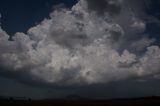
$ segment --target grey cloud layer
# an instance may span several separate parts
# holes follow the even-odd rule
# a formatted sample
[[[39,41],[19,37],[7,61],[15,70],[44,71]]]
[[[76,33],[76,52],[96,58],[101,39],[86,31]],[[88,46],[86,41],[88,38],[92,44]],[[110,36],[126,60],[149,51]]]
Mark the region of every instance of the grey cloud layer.
[[[130,3],[127,2],[127,0],[102,0],[100,3],[99,0],[80,0],[71,10],[61,9],[56,10],[50,15],[50,19],[46,19],[40,24],[36,26],[29,29],[27,34],[21,33],[16,33],[14,38],[15,42],[7,42],[8,37],[7,33],[0,28],[0,67],[5,70],[1,71],[1,72],[9,74],[14,73],[18,76],[19,80],[33,81],[35,82],[62,85],[84,85],[102,83],[109,83],[107,82],[122,80],[130,78],[134,78],[138,79],[145,78],[157,78],[156,76],[160,74],[160,48],[157,46],[149,46],[156,40],[139,35],[139,33],[144,31],[146,23],[143,19],[139,14],[139,11],[134,10],[129,8]],[[145,50],[147,51],[140,56],[136,54],[139,51],[143,51]],[[131,53],[128,48],[134,48],[136,52]],[[118,51],[120,50],[124,51],[121,53]],[[138,7],[132,7],[137,9]],[[138,38],[137,36],[141,36]]]

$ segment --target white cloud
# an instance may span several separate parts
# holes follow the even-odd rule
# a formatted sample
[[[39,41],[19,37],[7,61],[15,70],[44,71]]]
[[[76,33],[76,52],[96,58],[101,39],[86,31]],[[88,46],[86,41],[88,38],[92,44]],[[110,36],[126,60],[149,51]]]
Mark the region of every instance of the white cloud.
[[[153,76],[159,72],[160,56],[160,48],[156,46],[147,47],[154,41],[147,38],[139,41],[129,43],[127,44],[132,46],[138,49],[142,49],[148,47],[148,51],[140,57],[133,53],[131,53],[126,49],[121,55],[117,50],[118,47],[126,41],[123,39],[129,38],[133,38],[134,33],[132,30],[136,31],[140,29],[145,29],[145,24],[138,21],[142,19],[134,20],[134,25],[132,20],[128,19],[128,22],[121,17],[123,13],[115,12],[114,17],[119,17],[118,21],[111,16],[107,18],[106,17],[110,14],[106,14],[107,16],[100,16],[93,11],[90,11],[87,6],[87,1],[81,0],[70,10],[63,9],[61,10],[56,10],[50,15],[50,19],[46,19],[40,24],[36,26],[29,29],[27,34],[17,32],[14,38],[14,42],[7,41],[8,35],[0,28],[0,67],[4,69],[5,72],[24,73],[24,79],[43,82],[51,84],[66,85],[70,85],[74,84],[78,85],[82,85],[98,83],[108,83],[106,82],[121,80],[133,77],[138,77]],[[118,5],[114,0],[110,0],[109,4],[112,6],[112,4],[122,8],[127,5],[125,1],[118,2]],[[120,20],[126,22],[124,27],[120,24]],[[129,32],[126,31],[125,27],[131,28]],[[122,9],[122,11],[127,12],[131,12],[131,10],[126,10]],[[110,7],[109,10],[110,11],[115,8]],[[125,3],[125,5],[121,4]],[[127,17],[129,18],[133,16]]]
[[[131,44],[131,48],[132,46],[135,50],[140,51],[144,50],[145,48],[149,46],[156,41],[154,40],[156,39],[150,39],[146,37],[143,37],[145,38],[139,39]]]

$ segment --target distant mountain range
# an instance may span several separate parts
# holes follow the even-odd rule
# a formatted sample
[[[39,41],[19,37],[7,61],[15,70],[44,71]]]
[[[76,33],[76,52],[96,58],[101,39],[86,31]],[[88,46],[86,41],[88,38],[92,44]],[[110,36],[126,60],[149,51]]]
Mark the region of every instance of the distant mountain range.
[[[151,96],[145,97],[131,98],[124,98],[110,99],[98,99],[88,98],[77,95],[76,95],[72,94],[74,95],[69,95],[63,98],[53,99],[49,98],[51,99],[45,99],[40,101],[118,101],[133,100],[160,100],[160,96]],[[13,101],[22,101],[20,100],[26,101],[30,100],[31,102],[32,99],[25,97],[12,97],[4,96],[0,96],[0,101],[6,100]],[[33,101],[35,101],[34,99]]]
[[[63,99],[60,99],[56,100],[56,99],[38,100],[31,100],[27,98],[19,97],[10,98],[12,97],[6,97],[0,96],[0,106],[160,106],[160,97],[158,96],[154,96],[138,98],[134,98],[120,99],[104,100],[100,100],[86,99],[76,95],[70,95]]]
[[[30,98],[22,97],[14,97],[4,96],[0,96],[0,101],[7,100],[14,100],[12,101],[17,100],[30,100]]]

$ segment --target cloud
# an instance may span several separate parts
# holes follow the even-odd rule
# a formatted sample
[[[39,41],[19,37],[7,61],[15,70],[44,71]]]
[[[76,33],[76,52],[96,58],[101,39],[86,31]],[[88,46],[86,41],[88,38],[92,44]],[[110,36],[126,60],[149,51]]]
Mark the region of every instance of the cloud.
[[[132,43],[131,46],[137,51],[141,51],[145,49],[145,48],[149,46],[154,42],[155,42],[155,39],[150,39],[146,37],[143,38],[138,40]]]
[[[135,11],[131,9],[128,9],[131,4],[124,0],[110,0],[108,1],[104,0],[100,1],[96,0],[81,0],[76,4],[75,4],[71,10],[64,9],[56,10],[50,14],[50,18],[43,21],[38,25],[33,27],[28,30],[27,34],[17,32],[14,37],[15,42],[10,42],[7,40],[9,36],[7,33],[0,28],[0,66],[2,70],[1,73],[5,73],[6,76],[13,76],[18,79],[27,82],[44,83],[52,85],[68,86],[73,85],[87,85],[92,84],[107,83],[112,81],[116,81],[123,80],[130,78],[135,78],[139,79],[144,78],[151,77],[155,78],[155,75],[159,74],[160,55],[160,48],[157,46],[151,46],[149,45],[155,41],[148,38],[144,38],[140,39],[136,36],[140,36],[140,32],[144,32],[146,24],[142,17],[138,15],[140,11]],[[136,48],[138,53],[139,50],[148,49],[140,56],[135,53],[130,52],[131,48]],[[100,15],[101,11],[104,15]],[[97,11],[96,15],[94,11]],[[122,53],[119,53],[121,49]]]
[[[123,1],[121,0],[100,0],[102,1],[94,0],[86,0],[88,5],[88,9],[92,11],[92,10],[97,12],[98,14],[105,15],[103,14],[107,13],[112,16],[114,15],[118,15],[116,14],[120,13],[121,9],[121,5],[119,4]]]

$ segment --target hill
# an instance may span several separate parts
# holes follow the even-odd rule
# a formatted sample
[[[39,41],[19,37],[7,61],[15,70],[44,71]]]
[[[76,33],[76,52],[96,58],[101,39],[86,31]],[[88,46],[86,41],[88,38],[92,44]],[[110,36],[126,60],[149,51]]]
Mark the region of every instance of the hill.
[[[2,100],[1,98],[0,102],[0,106],[160,106],[160,97],[156,96],[151,96],[153,97],[136,98],[128,99],[122,99],[106,100],[76,100],[78,99],[74,100],[28,100],[30,99],[26,100],[13,100],[15,99],[11,100],[10,99]]]

